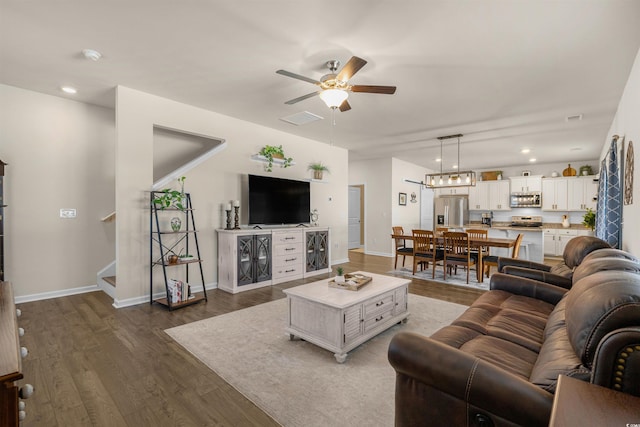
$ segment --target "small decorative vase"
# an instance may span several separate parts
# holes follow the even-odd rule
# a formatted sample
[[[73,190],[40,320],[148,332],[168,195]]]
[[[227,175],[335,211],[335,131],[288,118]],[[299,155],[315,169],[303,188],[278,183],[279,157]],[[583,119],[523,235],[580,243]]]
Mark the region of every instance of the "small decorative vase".
[[[570,226],[569,220],[567,216],[563,214],[562,225],[565,228],[569,228]]]
[[[177,217],[175,217],[170,220],[171,228],[174,232],[176,232],[180,231],[181,227],[181,219]]]
[[[345,279],[344,275],[339,275],[341,276],[335,276],[334,281],[337,283],[341,284],[345,283]]]
[[[323,171],[319,170],[314,170],[314,179],[321,180],[323,179]]]

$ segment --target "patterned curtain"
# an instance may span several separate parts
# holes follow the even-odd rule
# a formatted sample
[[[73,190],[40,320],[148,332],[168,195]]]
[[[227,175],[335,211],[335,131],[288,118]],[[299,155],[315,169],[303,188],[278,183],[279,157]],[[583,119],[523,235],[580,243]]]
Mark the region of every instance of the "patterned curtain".
[[[621,189],[620,174],[618,160],[617,141],[618,137],[616,135],[612,140],[609,152],[601,164],[597,204],[595,236],[606,241],[614,248],[620,248],[621,216],[622,218]]]

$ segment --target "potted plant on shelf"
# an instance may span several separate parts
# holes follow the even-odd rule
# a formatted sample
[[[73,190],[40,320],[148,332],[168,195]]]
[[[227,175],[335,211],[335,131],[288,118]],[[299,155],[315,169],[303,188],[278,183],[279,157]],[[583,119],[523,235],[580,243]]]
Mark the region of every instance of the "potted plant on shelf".
[[[313,162],[315,163],[310,163],[308,167],[308,170],[313,171],[314,175],[314,179],[321,180],[323,179],[323,172],[325,172],[330,173],[329,168],[325,165],[324,165],[320,162]]]
[[[582,224],[589,228],[593,231],[595,227],[596,218],[596,214],[595,213],[592,209],[588,208],[586,213],[584,215]]]
[[[336,270],[337,274],[334,279],[336,283],[345,283],[344,271],[342,267],[337,267]]]
[[[160,191],[156,192],[156,197],[152,200],[157,209],[161,209],[162,210],[168,208],[173,207],[182,211],[186,210],[186,203],[184,189],[184,182],[186,178],[183,176],[177,179],[177,180],[181,186],[181,190],[173,190],[168,188]]]
[[[266,172],[272,172],[273,162],[274,158],[281,159],[284,161],[282,167],[286,168],[291,166],[293,159],[290,157],[287,158],[283,152],[282,145],[278,146],[265,145],[260,151],[258,155],[264,156],[268,163],[265,167]]]
[[[586,176],[589,175],[593,175],[592,167],[589,165],[584,165],[580,167],[579,170],[580,175]]]

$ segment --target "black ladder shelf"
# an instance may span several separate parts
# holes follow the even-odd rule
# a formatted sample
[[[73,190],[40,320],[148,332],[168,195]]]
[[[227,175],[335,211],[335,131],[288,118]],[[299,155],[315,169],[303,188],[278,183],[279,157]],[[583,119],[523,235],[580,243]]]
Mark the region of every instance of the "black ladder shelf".
[[[197,236],[197,230],[195,224],[190,194],[184,193],[186,202],[184,210],[173,207],[162,208],[153,202],[161,191],[150,191],[150,304],[156,302],[165,306],[171,310],[185,307],[203,301],[208,301],[204,281],[204,277]],[[167,270],[183,266],[185,270],[185,281],[189,285],[189,267],[197,264],[199,268],[200,280],[202,287],[202,293],[190,293],[192,288],[188,287],[188,295],[182,296],[179,301],[173,301],[170,280]],[[179,231],[161,230],[160,225],[159,213],[171,213],[184,217],[180,219],[183,223]],[[154,269],[158,266],[162,266],[166,297],[154,299],[153,285]],[[169,262],[169,255],[179,255],[179,248],[183,248],[186,254],[190,254],[189,249],[190,239],[195,243],[194,259],[184,260],[180,259],[176,262]],[[163,243],[163,236],[166,237]]]

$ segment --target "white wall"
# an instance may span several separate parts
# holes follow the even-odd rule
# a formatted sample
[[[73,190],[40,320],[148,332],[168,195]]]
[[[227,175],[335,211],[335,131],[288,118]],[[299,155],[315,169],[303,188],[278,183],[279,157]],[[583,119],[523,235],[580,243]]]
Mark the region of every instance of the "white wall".
[[[640,257],[640,221],[636,220],[640,217],[640,87],[640,50],[639,50],[619,104],[617,112],[602,149],[601,160],[606,156],[613,135],[624,136],[624,158],[620,159],[621,163],[625,162],[628,143],[633,140],[634,150],[634,172],[633,203],[629,205],[623,205],[623,223],[622,248]]]
[[[375,159],[377,160],[355,161],[349,163],[349,185],[364,185],[365,217],[365,254],[390,256],[389,246],[392,223],[392,213],[393,209],[392,198],[392,159]]]
[[[198,236],[206,284],[214,284],[217,280],[217,258],[215,229],[224,227],[222,204],[241,198],[241,176],[248,173],[265,175],[264,164],[250,159],[266,144],[282,145],[287,156],[293,157],[296,165],[285,169],[275,167],[272,176],[294,179],[310,178],[312,173],[306,170],[309,162],[320,161],[328,165],[332,173],[325,176],[326,183],[311,183],[311,208],[319,211],[319,225],[331,227],[331,262],[347,259],[348,154],[346,150],[260,126],[191,106],[123,87],[118,87],[116,112],[117,122],[116,180],[117,232],[117,305],[126,305],[141,301],[149,293],[149,254],[148,193],[153,181],[153,124],[225,140],[227,148],[186,174],[185,189],[190,192],[194,203]],[[153,291],[161,290],[159,281]]]
[[[403,226],[406,232],[410,233],[411,229],[420,227],[420,189],[419,185],[404,182],[405,178],[417,181],[423,180],[427,169],[395,158],[362,161],[354,161],[349,163],[349,185],[365,185],[365,253],[375,255],[392,256],[394,250],[391,238],[392,226]],[[399,192],[407,193],[407,206],[399,206]],[[411,192],[416,192],[416,203],[411,203]]]
[[[115,244],[114,223],[104,223],[99,220],[114,210],[114,171],[115,132],[113,110],[102,108],[0,84],[0,159],[10,164],[6,168],[5,248],[6,280],[13,282],[17,298],[37,294],[60,295],[73,289],[96,285],[96,272],[113,260]],[[76,208],[77,219],[61,219],[58,212],[62,208]]]
[[[394,158],[392,160],[392,226],[402,226],[406,234],[410,234],[412,229],[416,229],[420,228],[420,211],[421,185],[410,183],[404,180],[407,179],[418,182],[424,181],[426,168]],[[407,193],[407,202],[406,206],[399,205],[399,193]],[[389,253],[392,254],[394,250],[394,245],[390,240]],[[415,203],[411,202],[411,196],[412,192],[416,194]]]

